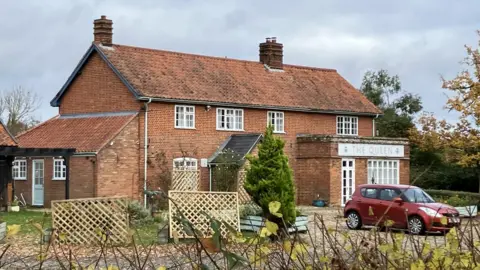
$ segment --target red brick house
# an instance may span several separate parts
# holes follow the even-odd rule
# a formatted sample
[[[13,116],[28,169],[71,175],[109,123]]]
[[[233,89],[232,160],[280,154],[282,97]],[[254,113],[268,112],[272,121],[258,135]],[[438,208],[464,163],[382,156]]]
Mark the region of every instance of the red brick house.
[[[179,167],[199,171],[201,189],[208,191],[211,179],[209,171],[218,150],[230,143],[246,153],[251,152],[257,142],[255,135],[261,134],[269,123],[273,125],[276,134],[286,141],[286,152],[294,172],[299,204],[309,204],[320,195],[334,204],[343,204],[357,185],[373,180],[378,183],[409,183],[409,143],[403,139],[388,139],[375,137],[375,119],[383,113],[333,69],[298,66],[283,63],[283,46],[272,37],[259,44],[259,61],[239,60],[119,45],[113,43],[112,21],[103,16],[94,21],[94,41],[65,84],[50,103],[59,109],[59,115],[18,136],[19,145],[26,147],[68,147],[77,149],[71,160],[71,197],[126,195],[141,199],[143,189],[166,185],[164,178],[159,177],[162,167]],[[64,191],[60,183],[65,169],[61,160],[46,158],[45,162],[45,206],[53,199],[62,198]],[[22,192],[29,195],[29,176],[16,182],[18,191],[23,182]],[[33,161],[26,160],[26,171]]]

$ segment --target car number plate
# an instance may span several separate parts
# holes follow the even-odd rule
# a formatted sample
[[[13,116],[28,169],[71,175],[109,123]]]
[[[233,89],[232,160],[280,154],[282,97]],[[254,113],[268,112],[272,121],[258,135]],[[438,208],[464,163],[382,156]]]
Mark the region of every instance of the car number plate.
[[[458,218],[449,218],[449,222],[452,223],[460,223],[460,219]]]

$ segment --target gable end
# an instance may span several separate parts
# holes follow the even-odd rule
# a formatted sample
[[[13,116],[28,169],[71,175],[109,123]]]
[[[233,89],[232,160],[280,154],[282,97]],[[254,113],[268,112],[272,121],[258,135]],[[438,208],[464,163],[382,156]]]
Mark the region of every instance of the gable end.
[[[125,78],[114,66],[108,59],[101,49],[98,48],[96,44],[93,43],[84,55],[66,82],[52,100],[51,99],[50,105],[54,107],[60,107],[60,101],[63,96],[72,83],[79,74],[82,69],[88,61],[92,54],[96,52],[100,57],[112,70],[121,81],[134,96],[137,100],[140,96],[139,92],[125,79]]]

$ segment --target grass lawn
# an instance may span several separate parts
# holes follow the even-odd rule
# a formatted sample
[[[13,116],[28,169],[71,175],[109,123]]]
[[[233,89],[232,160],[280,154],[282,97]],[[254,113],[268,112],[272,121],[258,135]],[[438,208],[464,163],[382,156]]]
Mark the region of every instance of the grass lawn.
[[[135,243],[138,244],[148,245],[149,244],[158,242],[157,232],[158,224],[153,222],[149,222],[149,223],[141,225],[131,226],[134,231],[134,235]]]
[[[21,228],[19,234],[26,234],[39,233],[39,230],[32,224],[38,223],[44,228],[51,228],[51,214],[37,211],[30,211],[22,210],[19,212],[0,212],[0,220],[7,222],[7,226],[16,224],[21,225]]]
[[[38,211],[32,211],[22,210],[19,212],[0,212],[0,220],[7,222],[7,226],[17,224],[22,226],[19,233],[20,235],[33,234],[39,233],[39,230],[32,224],[38,223],[44,228],[52,228],[52,223],[51,214]],[[152,223],[142,224],[144,225],[131,226],[134,231],[135,242],[139,244],[150,244],[158,241],[157,234],[157,223],[150,222]]]

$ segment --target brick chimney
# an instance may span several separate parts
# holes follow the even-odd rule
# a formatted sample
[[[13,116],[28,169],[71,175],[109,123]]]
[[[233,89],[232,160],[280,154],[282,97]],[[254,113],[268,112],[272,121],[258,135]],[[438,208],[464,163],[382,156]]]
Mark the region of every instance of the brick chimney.
[[[277,42],[275,36],[270,38],[266,38],[266,42],[260,43],[259,48],[259,52],[260,62],[268,66],[273,69],[283,69],[283,44]]]
[[[113,23],[111,19],[107,19],[105,15],[102,15],[100,19],[98,19],[94,20],[94,43],[99,44],[101,44],[105,46],[110,46],[112,45],[113,35],[113,26],[112,28]]]

